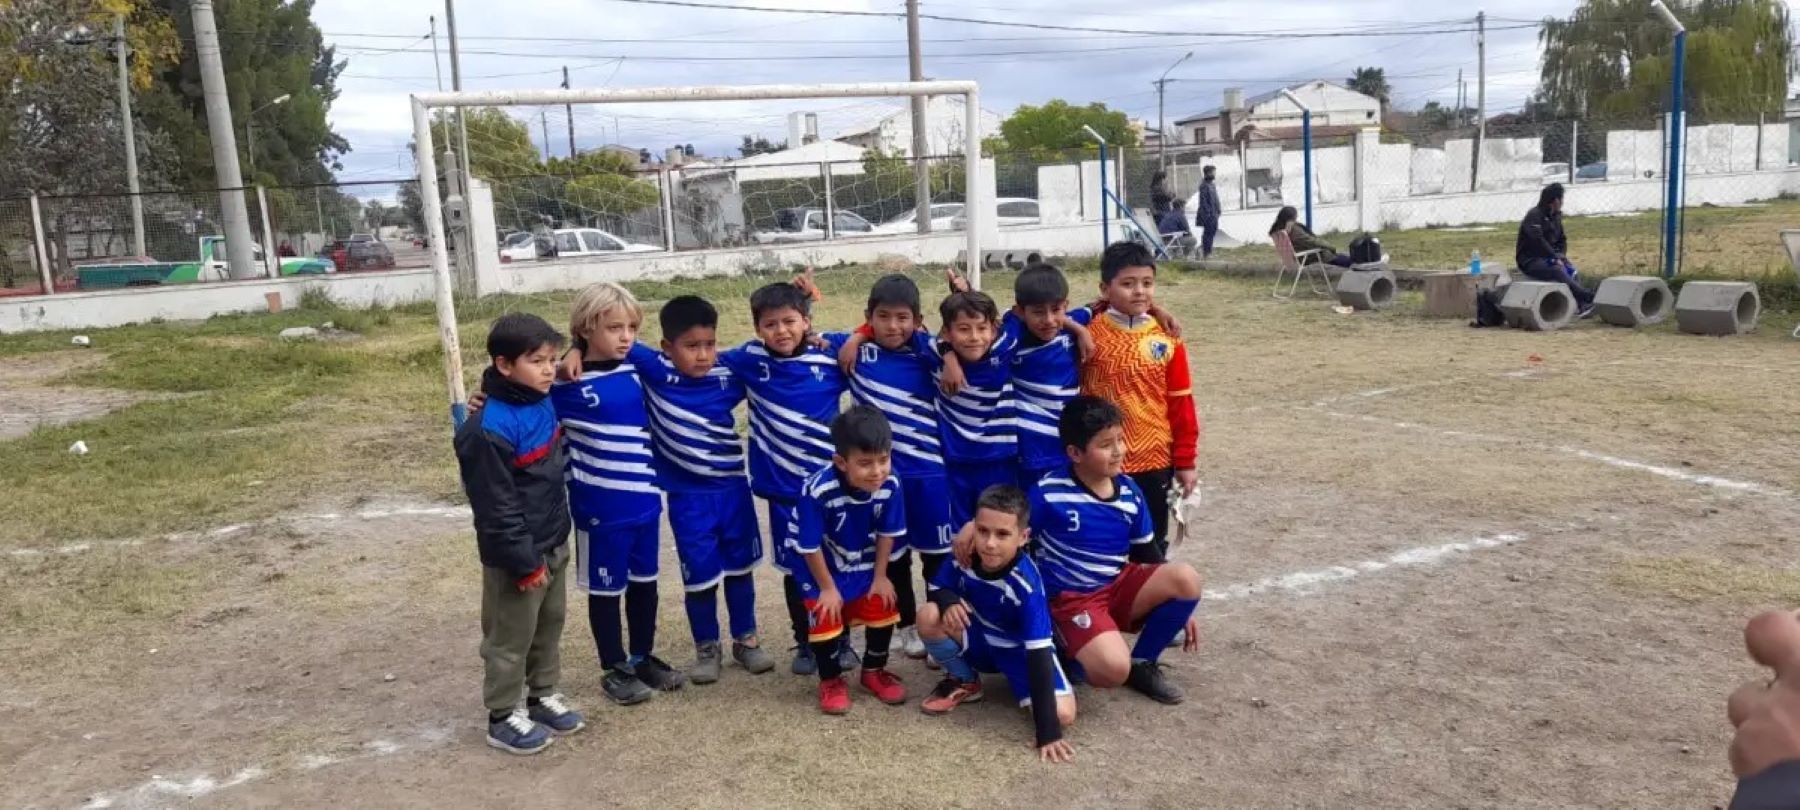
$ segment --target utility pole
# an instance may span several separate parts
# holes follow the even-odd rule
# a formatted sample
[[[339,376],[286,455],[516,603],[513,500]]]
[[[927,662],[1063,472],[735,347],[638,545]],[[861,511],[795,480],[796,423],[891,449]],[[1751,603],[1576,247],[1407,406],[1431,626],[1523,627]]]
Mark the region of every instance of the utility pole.
[[[575,137],[575,131],[572,108],[572,104],[565,104],[565,113],[567,118],[568,132],[569,156],[572,161],[577,155]],[[562,67],[563,77],[562,88],[566,90],[571,88],[568,66]]]
[[[435,15],[428,17],[430,25],[430,36],[432,44],[434,63],[434,72],[436,76],[436,85],[439,92],[443,91],[442,70],[439,53]]]
[[[458,92],[462,91],[460,68],[459,46],[456,31],[454,0],[445,0],[447,29],[449,40],[450,59],[452,74],[452,89]],[[463,187],[470,176],[471,157],[467,139],[466,120],[463,107],[456,108],[456,118],[458,133],[459,168],[465,181]]]
[[[1486,137],[1486,69],[1485,12],[1478,12],[1477,20],[1478,40],[1477,132],[1473,154],[1472,181],[1471,191],[1478,190],[1481,165],[1481,156]]]
[[[128,61],[129,57],[128,45],[125,36],[125,18],[123,14],[115,15],[114,24],[115,53],[118,64],[118,87],[122,129],[125,148],[125,158],[133,233],[134,256],[142,257],[146,255],[145,234],[135,143],[134,124],[132,117]]]
[[[1453,119],[1456,126],[1460,127],[1464,122],[1464,116],[1463,111],[1466,106],[1466,85],[1464,79],[1464,71],[1460,68],[1458,73],[1456,102]]]
[[[549,140],[547,120],[547,112],[544,108],[540,107],[540,121],[543,139],[545,160],[549,161],[551,149]]]
[[[1189,51],[1172,65],[1153,84],[1157,87],[1159,117],[1158,122],[1159,168],[1167,169],[1167,140],[1168,134],[1165,123],[1164,100],[1166,85],[1170,80],[1166,77],[1178,67],[1193,56],[1194,51]]]
[[[212,0],[192,0],[192,11],[196,50],[202,79],[203,93],[220,197],[228,264],[228,276],[232,279],[256,278],[262,274],[255,265],[248,211],[243,194],[243,181],[238,163],[237,147]]]
[[[910,102],[911,106],[912,151],[915,189],[915,223],[917,232],[923,234],[931,232],[931,195],[929,167],[926,161],[929,150],[927,123],[927,98],[913,95]],[[906,0],[907,27],[909,50],[909,77],[912,82],[924,81],[918,0]],[[968,256],[969,267],[977,267],[978,257]],[[977,189],[966,189],[965,199],[972,199]],[[964,160],[979,160],[981,155],[965,155]]]

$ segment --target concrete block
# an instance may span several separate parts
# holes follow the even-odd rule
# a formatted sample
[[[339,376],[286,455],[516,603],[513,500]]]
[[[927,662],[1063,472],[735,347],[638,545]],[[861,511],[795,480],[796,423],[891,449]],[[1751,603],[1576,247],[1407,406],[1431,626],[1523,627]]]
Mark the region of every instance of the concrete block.
[[[1674,297],[1666,283],[1661,278],[1637,276],[1617,276],[1604,279],[1595,293],[1595,314],[1604,322],[1615,326],[1632,327],[1652,325],[1663,321],[1672,309]]]
[[[1500,305],[1509,326],[1534,331],[1553,331],[1568,326],[1576,312],[1574,299],[1564,283],[1521,281],[1507,285]]]
[[[1747,282],[1690,282],[1683,286],[1675,306],[1678,329],[1684,333],[1706,335],[1733,335],[1753,331],[1760,313],[1760,298],[1755,284]]]
[[[1390,270],[1347,271],[1341,274],[1336,283],[1336,292],[1339,303],[1360,310],[1377,310],[1386,308],[1393,303],[1397,287],[1394,275]]]
[[[1475,295],[1478,291],[1493,289],[1501,283],[1502,273],[1489,272],[1473,276],[1464,270],[1429,274],[1423,278],[1427,317],[1470,319],[1476,315]]]

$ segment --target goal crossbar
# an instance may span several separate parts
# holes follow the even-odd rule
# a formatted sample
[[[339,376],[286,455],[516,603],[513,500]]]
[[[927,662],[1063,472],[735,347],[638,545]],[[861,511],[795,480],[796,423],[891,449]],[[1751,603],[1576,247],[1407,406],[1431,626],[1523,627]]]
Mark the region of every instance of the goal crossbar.
[[[979,86],[975,81],[942,81],[818,84],[538,89],[435,92],[413,94],[411,101],[415,139],[415,155],[434,275],[437,317],[445,358],[446,380],[453,420],[460,425],[466,398],[448,252],[430,118],[432,109],[486,106],[523,106],[841,98],[918,97],[960,94],[965,99],[964,142],[966,267],[970,283],[979,290],[981,269],[980,234],[994,211],[981,183]]]

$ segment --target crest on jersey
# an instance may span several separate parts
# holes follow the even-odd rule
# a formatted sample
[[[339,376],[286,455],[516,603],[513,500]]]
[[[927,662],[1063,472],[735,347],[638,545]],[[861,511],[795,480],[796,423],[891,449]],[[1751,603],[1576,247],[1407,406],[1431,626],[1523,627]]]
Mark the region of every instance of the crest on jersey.
[[[1092,619],[1087,611],[1083,611],[1073,617],[1072,622],[1079,628],[1085,630],[1091,628],[1092,624]]]
[[[822,381],[823,373],[823,369],[817,365],[813,365],[811,368],[811,372],[815,379],[815,381]]]
[[[1168,338],[1157,335],[1145,337],[1140,346],[1141,350],[1146,358],[1157,363],[1167,362],[1171,357],[1173,352],[1173,343]]]

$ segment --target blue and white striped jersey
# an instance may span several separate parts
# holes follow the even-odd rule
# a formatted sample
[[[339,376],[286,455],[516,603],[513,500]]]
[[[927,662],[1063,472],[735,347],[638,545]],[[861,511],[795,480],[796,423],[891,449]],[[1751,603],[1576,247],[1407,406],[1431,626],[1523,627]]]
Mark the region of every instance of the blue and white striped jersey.
[[[890,475],[874,493],[859,492],[843,482],[835,466],[829,464],[805,480],[800,499],[795,511],[795,525],[790,533],[797,554],[822,552],[835,584],[847,600],[866,592],[874,577],[878,535],[899,539],[906,534],[905,512],[899,479]],[[795,573],[803,585],[812,584],[809,568],[802,564]]]
[[[1051,648],[1053,644],[1053,627],[1048,604],[1048,593],[1038,567],[1028,555],[1021,553],[1011,569],[1002,574],[985,576],[975,570],[952,561],[940,568],[932,584],[957,595],[969,606],[974,622],[971,629],[980,632],[992,649],[1021,653],[1029,649]]]
[[[898,350],[884,349],[872,340],[861,345],[849,388],[856,402],[877,408],[888,418],[894,437],[893,469],[901,478],[925,478],[945,475],[943,451],[936,411],[937,384],[935,380],[943,364],[934,340],[929,334],[918,332]],[[835,352],[850,339],[850,333],[829,333],[824,336]]]
[[[1067,464],[1068,458],[1060,442],[1058,424],[1064,405],[1080,392],[1079,350],[1073,336],[1065,330],[1050,342],[1039,342],[1010,309],[1003,317],[1002,333],[1016,336],[1020,342],[1012,357],[1018,446],[1022,469],[1028,470],[1057,469]],[[1067,312],[1067,318],[1085,326],[1091,322],[1092,312],[1084,307]]]
[[[742,486],[745,473],[745,454],[743,439],[736,433],[735,407],[746,398],[744,384],[727,366],[715,365],[704,377],[694,378],[681,374],[668,356],[641,343],[634,345],[626,360],[637,368],[645,393],[659,485],[664,491],[684,492],[716,489],[731,485]]]
[[[653,467],[649,421],[643,390],[636,367],[629,360],[615,363],[586,362],[580,381],[556,383],[550,390],[568,450],[567,481],[570,505],[577,529],[586,530],[603,527],[633,525],[660,516],[662,500]]]
[[[776,357],[760,341],[752,340],[741,347],[720,353],[719,363],[729,369],[745,386],[750,404],[749,471],[753,494],[790,503],[799,498],[804,479],[819,468],[830,466],[833,449],[828,427],[838,414],[846,383],[833,354],[810,346],[792,357]]]
[[[1002,330],[986,357],[975,363],[962,362],[965,383],[955,396],[944,395],[938,388],[936,404],[944,461],[951,462],[1010,461],[1018,455],[1015,398],[1013,382],[1013,357],[1019,346],[1018,333]]]
[[[1115,478],[1116,492],[1112,499],[1100,499],[1074,478],[1073,472],[1068,467],[1045,476],[1030,497],[1031,510],[1029,524],[1033,531],[1035,554],[1052,597],[1064,592],[1089,593],[1113,582],[1128,561],[1131,546],[1151,542],[1154,531],[1148,505],[1139,487],[1126,475]]]

